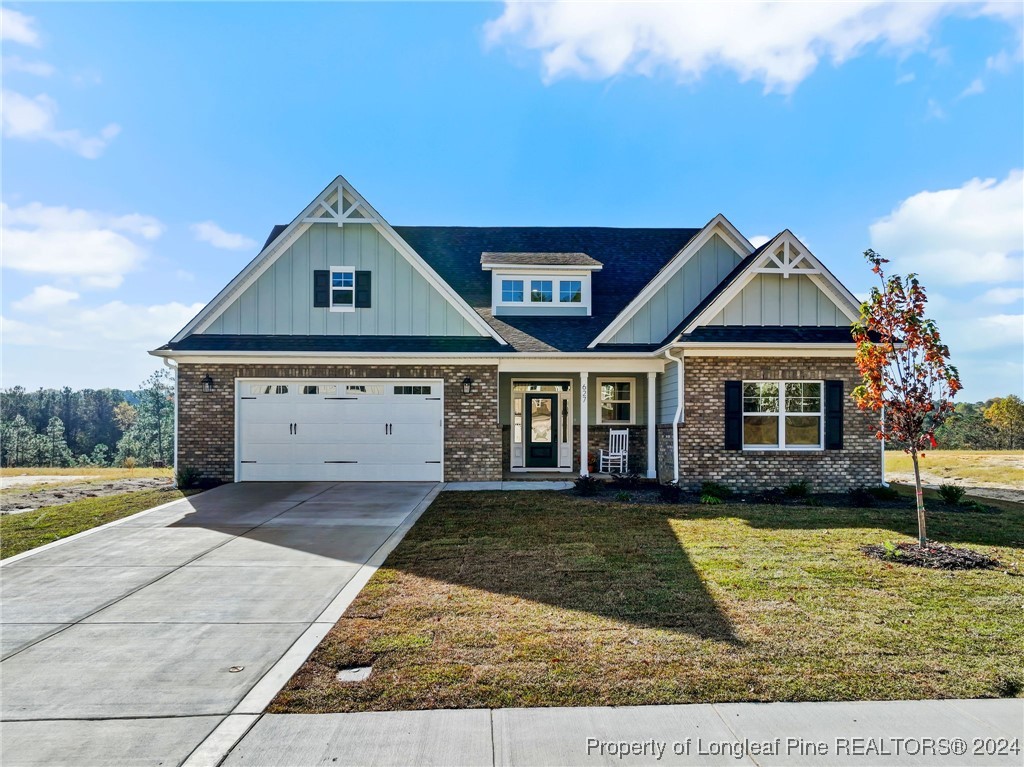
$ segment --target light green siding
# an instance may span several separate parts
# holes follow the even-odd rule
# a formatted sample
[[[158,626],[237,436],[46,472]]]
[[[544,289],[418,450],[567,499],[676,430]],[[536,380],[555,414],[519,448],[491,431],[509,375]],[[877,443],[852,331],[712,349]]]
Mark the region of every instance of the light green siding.
[[[787,278],[773,274],[757,274],[707,325],[761,325],[768,326],[781,325],[804,326],[846,326],[851,322],[827,295],[806,275],[794,275]]]
[[[338,226],[315,223],[304,233],[203,332],[208,334],[477,336],[482,335],[370,224]],[[372,272],[371,308],[363,308],[350,312],[332,312],[325,308],[314,308],[312,292],[313,270],[344,266]]]
[[[657,423],[662,424],[671,424],[674,420],[677,406],[678,384],[678,363],[670,362],[665,366],[665,371],[659,378],[659,395],[657,405]]]
[[[611,343],[636,344],[661,343],[703,298],[729,274],[743,257],[716,233],[691,257],[609,341]]]

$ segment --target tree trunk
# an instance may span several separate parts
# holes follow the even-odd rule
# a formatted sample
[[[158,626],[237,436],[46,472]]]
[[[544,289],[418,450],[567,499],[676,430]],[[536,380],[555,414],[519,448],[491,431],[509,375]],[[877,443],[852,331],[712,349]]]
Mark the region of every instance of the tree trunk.
[[[923,496],[923,491],[920,473],[917,450],[911,449],[911,455],[914,469],[916,493],[916,506],[919,531],[919,544],[923,549],[926,545],[927,536],[926,533],[926,525],[925,508]]]

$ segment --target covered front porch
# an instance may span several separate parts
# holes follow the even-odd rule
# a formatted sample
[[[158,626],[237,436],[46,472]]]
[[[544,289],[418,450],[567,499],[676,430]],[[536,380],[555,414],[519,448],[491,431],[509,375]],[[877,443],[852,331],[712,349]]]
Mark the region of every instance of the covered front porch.
[[[502,428],[502,474],[508,478],[555,479],[568,475],[601,472],[600,452],[609,450],[612,432],[625,432],[627,459],[623,470],[636,472],[650,478],[656,478],[655,429],[648,426],[656,422],[657,376],[663,369],[662,361],[638,358],[586,360],[570,365],[563,360],[510,360],[499,367],[499,422]]]

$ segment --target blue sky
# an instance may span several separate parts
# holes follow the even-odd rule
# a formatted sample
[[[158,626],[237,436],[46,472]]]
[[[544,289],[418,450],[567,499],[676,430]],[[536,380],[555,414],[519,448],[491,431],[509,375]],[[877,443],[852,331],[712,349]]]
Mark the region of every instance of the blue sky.
[[[144,352],[164,342],[255,255],[272,225],[289,221],[340,172],[393,224],[700,226],[721,211],[752,240],[790,228],[856,293],[864,294],[871,281],[860,254],[872,246],[904,270],[919,270],[971,400],[1024,390],[1024,97],[1020,4],[936,4],[527,4],[4,4],[3,9],[3,386],[134,386],[158,363]]]

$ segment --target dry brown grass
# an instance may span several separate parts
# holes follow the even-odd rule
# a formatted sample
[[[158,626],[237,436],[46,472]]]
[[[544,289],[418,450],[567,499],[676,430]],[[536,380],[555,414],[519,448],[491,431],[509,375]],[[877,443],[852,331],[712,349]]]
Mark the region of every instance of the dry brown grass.
[[[937,572],[891,565],[863,556],[859,546],[913,535],[912,510],[791,507],[727,504],[719,506],[642,506],[532,493],[444,493],[436,500],[269,709],[275,713],[523,706],[668,704],[685,702],[973,697],[996,694],[1009,681],[1023,682],[1024,652],[1018,640],[1024,580],[1001,571]],[[1004,513],[932,513],[930,530],[934,538],[991,553],[1021,574],[1024,520],[1020,506],[1004,504]],[[339,668],[372,664],[374,673],[365,683],[338,683],[334,677]]]
[[[953,481],[968,485],[975,482],[997,484],[1024,490],[1024,454],[1020,451],[969,451],[935,450],[926,453],[920,461],[921,471],[934,478],[935,482]],[[886,475],[912,475],[913,469],[911,457],[901,451],[886,451]]]

